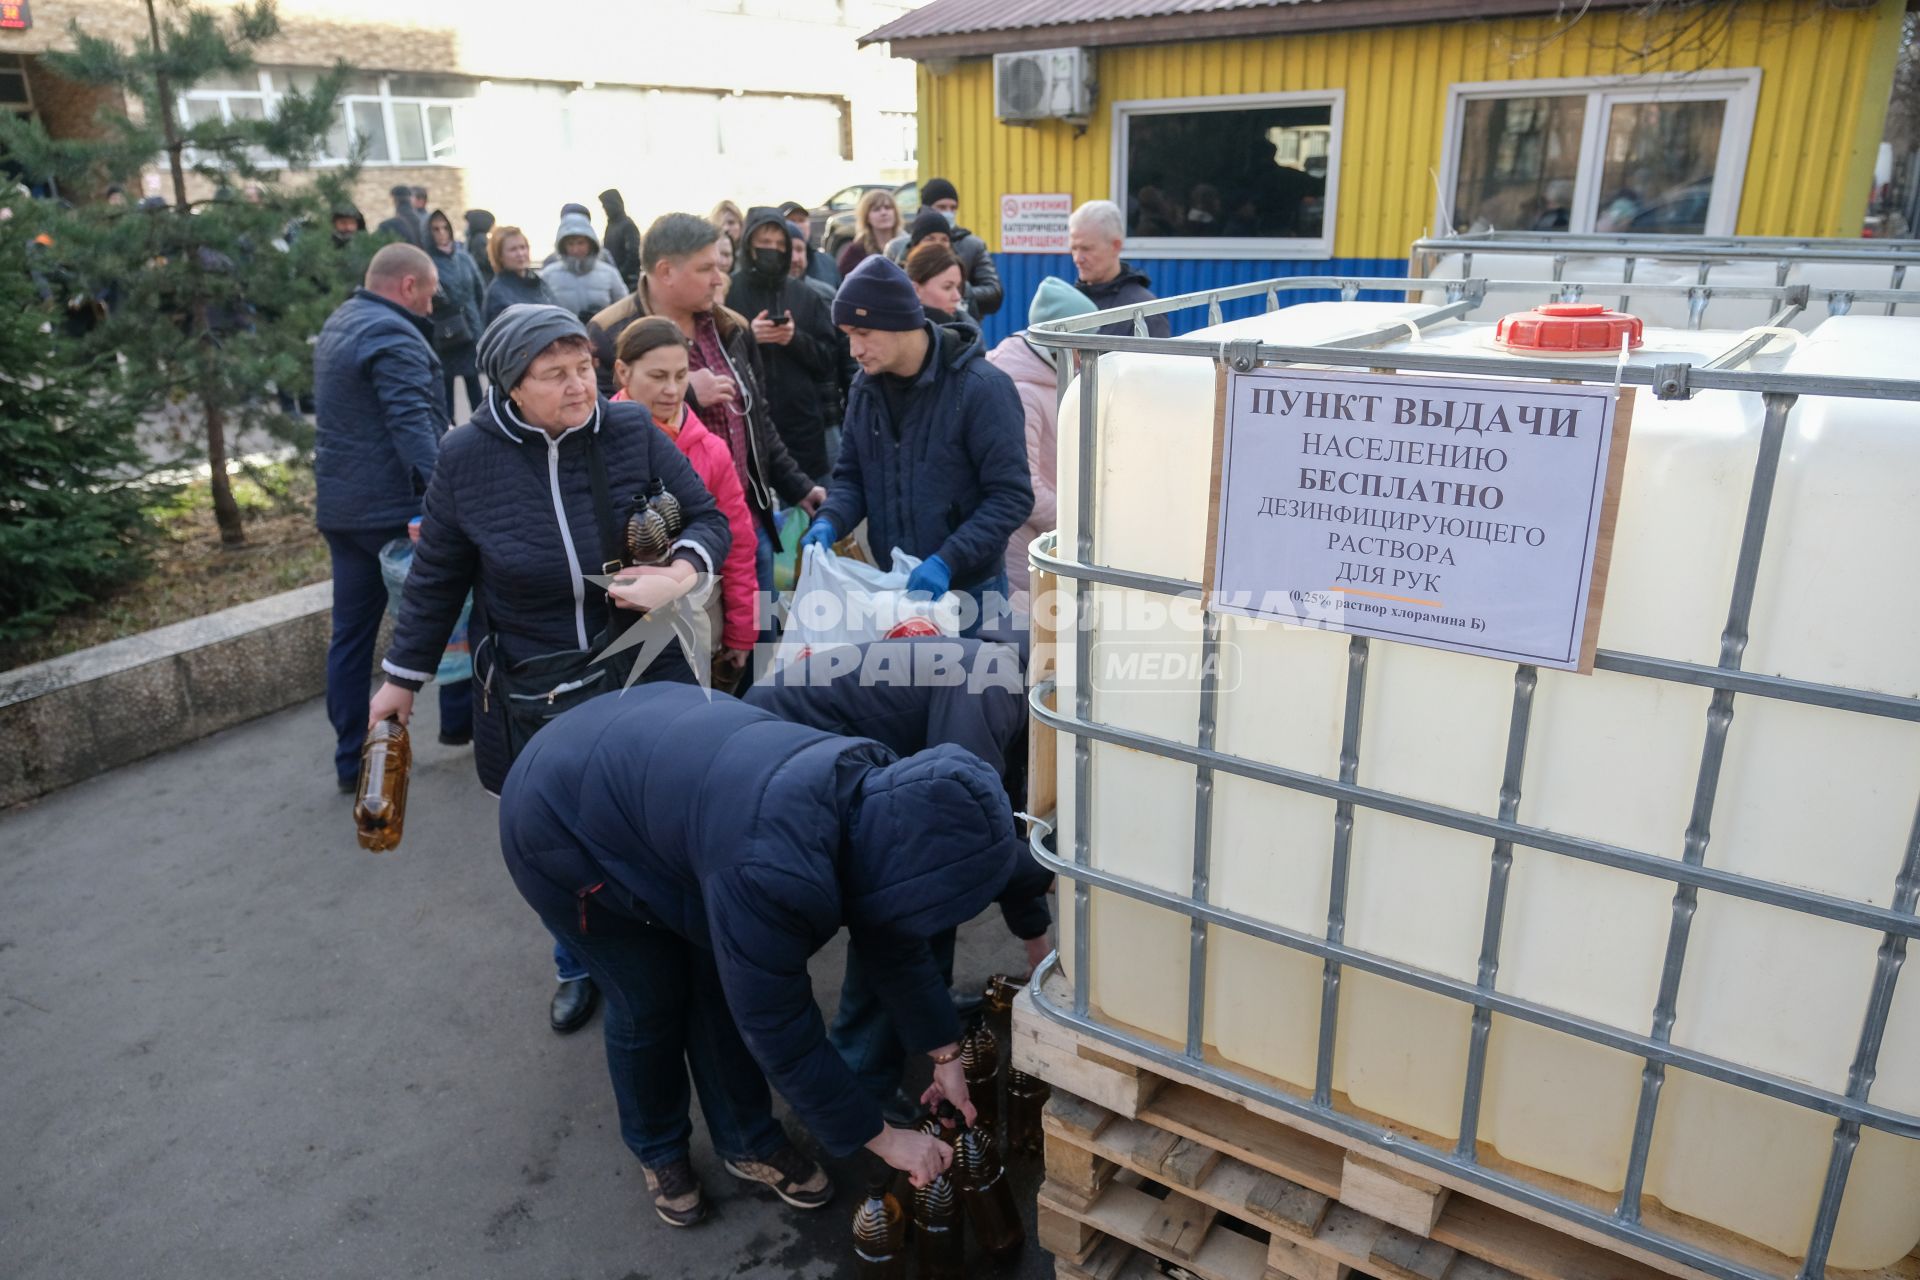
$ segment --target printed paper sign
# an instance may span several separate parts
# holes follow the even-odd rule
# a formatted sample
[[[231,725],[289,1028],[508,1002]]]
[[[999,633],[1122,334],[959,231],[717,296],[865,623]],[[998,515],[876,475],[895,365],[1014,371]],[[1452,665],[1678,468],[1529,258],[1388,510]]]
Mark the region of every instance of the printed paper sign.
[[[1208,606],[1216,611],[1422,645],[1563,670],[1590,672],[1631,410],[1631,389],[1534,381],[1262,369],[1225,373],[1215,447],[1218,476],[1209,551]]]
[[[1073,207],[1071,193],[1053,194],[1009,194],[1001,197],[1001,228],[1000,251],[1012,253],[1064,253],[1068,251],[1068,217]]]

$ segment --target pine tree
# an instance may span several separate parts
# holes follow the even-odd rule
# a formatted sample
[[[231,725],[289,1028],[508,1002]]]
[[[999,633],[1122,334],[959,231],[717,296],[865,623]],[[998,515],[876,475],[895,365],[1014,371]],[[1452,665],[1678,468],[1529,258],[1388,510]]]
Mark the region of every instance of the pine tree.
[[[0,209],[0,261],[15,265],[0,272],[0,424],[4,424],[4,447],[0,447],[0,644],[11,644],[37,633],[63,611],[144,570],[149,541],[143,506],[161,495],[139,483],[144,461],[133,436],[137,412],[114,368],[75,359],[76,347],[60,338],[69,299],[42,270],[28,201],[15,201],[17,207]]]
[[[51,68],[71,81],[124,91],[135,109],[105,114],[101,138],[53,141],[38,124],[0,116],[0,150],[34,179],[53,179],[67,194],[100,191],[113,182],[138,191],[140,171],[160,157],[172,197],[129,206],[98,201],[44,205],[46,268],[92,304],[94,323],[80,340],[90,357],[117,359],[123,376],[148,405],[183,404],[197,412],[221,540],[231,546],[243,542],[244,530],[228,477],[228,443],[243,428],[258,427],[302,445],[305,425],[276,411],[276,392],[298,394],[311,382],[309,338],[351,286],[354,261],[328,236],[328,214],[351,180],[352,168],[313,169],[338,118],[338,98],[351,71],[341,64],[306,91],[288,91],[264,119],[183,123],[179,96],[210,75],[243,75],[254,69],[253,50],[280,30],[273,0],[250,0],[224,17],[184,0],[144,0],[150,35],[127,48],[70,25],[72,51],[44,55]],[[189,198],[196,185],[210,196]]]

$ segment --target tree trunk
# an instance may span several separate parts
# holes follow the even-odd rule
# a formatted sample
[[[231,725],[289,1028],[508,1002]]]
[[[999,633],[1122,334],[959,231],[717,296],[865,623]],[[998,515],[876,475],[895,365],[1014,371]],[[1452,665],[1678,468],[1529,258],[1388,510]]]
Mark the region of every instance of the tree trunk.
[[[241,513],[234,495],[227,469],[226,444],[224,433],[224,412],[213,394],[203,392],[201,400],[206,426],[212,502],[222,544],[227,547],[235,547],[245,544],[245,533]]]

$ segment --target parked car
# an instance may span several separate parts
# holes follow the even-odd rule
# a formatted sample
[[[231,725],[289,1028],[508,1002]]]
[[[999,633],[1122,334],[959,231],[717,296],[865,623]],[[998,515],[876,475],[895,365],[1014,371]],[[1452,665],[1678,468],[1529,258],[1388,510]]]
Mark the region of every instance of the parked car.
[[[920,208],[918,181],[897,185],[882,183],[859,183],[848,186],[834,193],[820,206],[809,211],[809,235],[814,244],[829,255],[836,255],[842,247],[856,237],[855,211],[858,201],[867,191],[875,189],[892,189],[900,212],[900,225],[903,230]]]

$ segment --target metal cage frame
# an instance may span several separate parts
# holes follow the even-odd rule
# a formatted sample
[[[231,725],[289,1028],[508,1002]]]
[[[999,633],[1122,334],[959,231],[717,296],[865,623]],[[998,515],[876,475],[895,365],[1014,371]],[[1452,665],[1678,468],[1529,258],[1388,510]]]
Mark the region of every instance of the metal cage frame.
[[[1876,1105],[1869,1098],[1908,940],[1920,935],[1920,795],[1889,908],[1710,867],[1705,862],[1724,751],[1738,696],[1765,698],[1920,723],[1920,699],[1741,670],[1788,414],[1801,394],[1920,401],[1920,381],[1762,372],[1742,369],[1767,339],[1748,335],[1706,363],[1638,367],[1556,360],[1549,371],[1523,357],[1384,352],[1378,346],[1462,314],[1494,292],[1538,296],[1545,281],[1448,280],[1449,303],[1329,346],[1146,337],[1147,315],[1200,307],[1218,324],[1222,302],[1264,295],[1271,311],[1284,294],[1429,289],[1434,280],[1305,275],[1214,290],[1033,326],[1028,335],[1039,346],[1081,353],[1076,547],[1069,558],[1047,534],[1029,550],[1030,565],[1073,585],[1075,638],[1073,708],[1052,709],[1053,681],[1037,684],[1028,699],[1034,718],[1074,740],[1074,842],[1068,855],[1050,847],[1058,814],[1043,815],[1029,837],[1033,855],[1073,884],[1073,1007],[1059,1006],[1042,989],[1061,957],[1050,957],[1032,983],[1038,1012],[1076,1031],[1648,1253],[1725,1280],[1777,1280],[1777,1275],[1648,1226],[1641,1218],[1641,1193],[1666,1071],[1675,1067],[1832,1117],[1832,1150],[1799,1280],[1822,1277],[1862,1127],[1920,1139],[1920,1115]],[[1596,669],[1712,689],[1691,813],[1679,861],[1517,822],[1537,670],[1518,664],[1496,818],[1361,785],[1357,777],[1371,639],[1350,636],[1338,777],[1330,778],[1223,753],[1214,747],[1220,618],[1205,610],[1201,583],[1101,563],[1095,543],[1100,355],[1116,350],[1224,361],[1236,369],[1291,364],[1623,383],[1650,387],[1661,399],[1684,399],[1703,388],[1753,392],[1764,398],[1762,427],[1717,665],[1601,649]],[[1696,902],[1704,890],[1844,923],[1881,934],[1869,1000],[1843,1094],[1677,1045],[1670,1040]],[[1495,987],[1514,845],[1673,882],[1675,887],[1664,964],[1647,1034],[1502,993]],[[1495,1012],[1636,1056],[1645,1062],[1624,1190],[1611,1213],[1482,1164],[1475,1148],[1491,1021]],[[1353,947],[1344,940],[1353,818],[1358,807],[1481,835],[1492,843],[1477,979],[1471,983]],[[1459,1140],[1449,1152],[1333,1108],[1332,1079],[1342,971],[1348,967],[1469,1005],[1473,1009]],[[1332,874],[1325,935],[1296,932],[1210,901],[1211,800],[1216,772],[1333,800]],[[1315,1086],[1310,1098],[1281,1091],[1203,1059],[1208,932],[1221,927],[1318,957],[1323,965]],[[1094,721],[1090,677],[1094,584],[1202,601],[1199,727],[1193,746]],[[1186,1043],[1180,1052],[1097,1019],[1089,1010],[1090,891],[1095,887],[1183,915],[1190,921]],[[1182,895],[1092,866],[1092,743],[1118,744],[1195,767],[1190,893]],[[1802,286],[1717,289],[1719,296],[1773,297],[1781,325],[1814,303],[1892,302],[1891,291],[1827,290]],[[1575,285],[1588,294],[1687,293],[1700,287],[1606,282]],[[1131,319],[1132,336],[1098,335],[1099,326]],[[1059,361],[1058,395],[1064,400],[1073,362]]]

